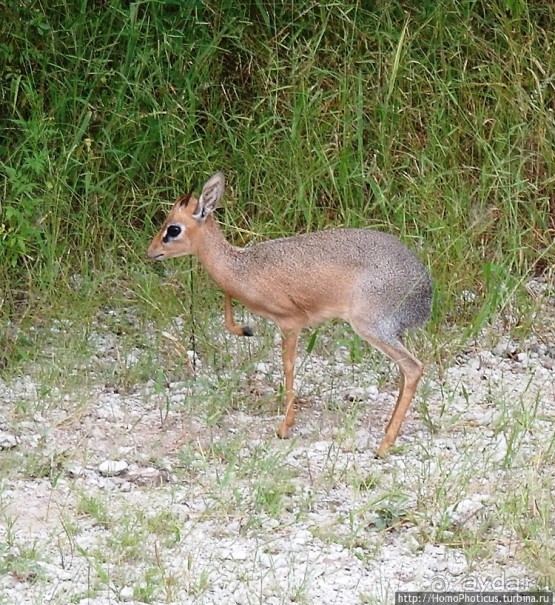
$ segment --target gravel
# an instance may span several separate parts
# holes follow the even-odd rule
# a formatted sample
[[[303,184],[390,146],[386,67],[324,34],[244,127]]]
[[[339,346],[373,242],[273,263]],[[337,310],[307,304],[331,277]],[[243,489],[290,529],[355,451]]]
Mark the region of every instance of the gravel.
[[[52,337],[36,361],[25,366],[24,373],[0,382],[0,448],[6,471],[0,487],[1,517],[0,603],[106,605],[116,603],[309,604],[328,605],[393,602],[397,590],[522,590],[538,588],[544,576],[527,553],[521,512],[540,524],[541,511],[550,510],[552,494],[542,486],[555,478],[552,449],[555,408],[554,300],[548,284],[540,281],[532,286],[545,300],[535,329],[522,338],[495,333],[499,326],[490,327],[468,348],[429,366],[396,448],[385,461],[373,458],[396,396],[396,371],[365,349],[360,361],[352,362],[349,344],[338,343],[333,327],[321,337],[313,352],[300,364],[297,381],[303,402],[292,440],[280,441],[273,435],[280,417],[273,402],[279,398],[280,364],[278,347],[221,333],[215,319],[206,331],[220,355],[183,349],[177,357],[183,359],[180,379],[165,381],[149,375],[163,362],[157,356],[165,333],[149,323],[141,334],[142,341],[122,337],[113,325],[137,323],[132,311],[118,310],[100,313],[87,333],[87,358],[66,360],[60,335],[74,326],[61,322],[49,327]],[[113,378],[117,372],[135,372],[129,381]],[[56,359],[63,370],[61,379],[54,380]],[[142,379],[141,363],[149,370]],[[258,333],[267,329],[258,321]]]

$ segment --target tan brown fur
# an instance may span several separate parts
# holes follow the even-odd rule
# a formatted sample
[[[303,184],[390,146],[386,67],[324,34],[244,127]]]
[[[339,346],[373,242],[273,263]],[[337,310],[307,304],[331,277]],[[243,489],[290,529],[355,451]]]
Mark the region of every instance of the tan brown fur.
[[[277,432],[283,438],[295,421],[293,378],[298,338],[301,329],[334,318],[347,320],[356,332],[398,364],[401,372],[401,383],[399,397],[378,452],[380,456],[385,455],[397,436],[423,371],[423,365],[402,344],[402,334],[406,329],[422,325],[429,318],[432,296],[431,279],[419,260],[394,236],[382,232],[363,229],[335,229],[268,241],[245,248],[234,247],[226,240],[212,215],[223,195],[225,183],[223,173],[217,173],[204,186],[200,197],[186,196],[177,201],[160,231],[153,239],[148,249],[148,257],[158,260],[190,254],[196,255],[208,273],[225,294],[225,327],[236,335],[252,335],[251,328],[236,326],[232,313],[232,299],[236,299],[256,314],[274,321],[281,330],[283,339],[282,350],[285,379],[285,418]]]

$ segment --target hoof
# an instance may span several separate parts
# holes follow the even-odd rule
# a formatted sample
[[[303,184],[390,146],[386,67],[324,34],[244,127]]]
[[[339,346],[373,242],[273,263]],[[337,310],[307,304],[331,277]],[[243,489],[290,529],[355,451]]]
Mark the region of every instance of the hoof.
[[[289,427],[287,427],[284,422],[278,429],[277,432],[277,436],[281,439],[288,439],[289,437]]]
[[[374,457],[377,459],[385,458],[388,454],[390,446],[391,445],[387,444],[382,443],[379,447]]]

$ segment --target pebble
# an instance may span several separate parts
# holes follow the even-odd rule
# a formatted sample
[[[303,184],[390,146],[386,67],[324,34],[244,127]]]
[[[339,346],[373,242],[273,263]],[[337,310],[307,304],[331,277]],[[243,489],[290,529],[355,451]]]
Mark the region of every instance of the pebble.
[[[370,400],[375,399],[379,392],[376,385],[369,385],[371,386],[363,387],[359,386],[350,388],[345,396],[345,399],[351,402],[365,402]]]
[[[401,548],[405,550],[409,553],[413,555],[417,553],[420,548],[420,544],[419,540],[415,537],[414,532],[410,531],[405,532],[407,533],[402,534],[399,541]]]
[[[455,522],[460,523],[464,522],[484,508],[484,501],[489,500],[489,496],[480,494],[474,494],[472,497],[463,499],[451,508],[450,516]]]
[[[127,462],[123,460],[107,460],[98,465],[98,469],[99,473],[104,476],[107,477],[120,475],[124,473],[128,470],[129,466]]]
[[[76,463],[70,463],[66,468],[67,473],[70,477],[75,478],[83,476],[85,473],[85,469],[80,465]]]
[[[271,374],[271,369],[272,369],[270,364],[265,362],[257,362],[255,366],[255,371],[260,374],[267,375]]]
[[[121,599],[122,600],[126,602],[133,600],[134,594],[134,589],[130,586],[125,586],[120,590],[119,595]]]
[[[135,365],[141,360],[140,351],[138,355],[136,352],[130,352],[126,355],[125,359],[127,367],[131,367]]]
[[[249,549],[244,546],[236,546],[231,549],[230,556],[232,560],[239,561],[243,561],[248,560],[252,553]]]
[[[463,574],[467,570],[468,566],[464,556],[462,553],[454,552],[447,562],[446,570],[452,575],[455,576],[459,576]]]
[[[475,301],[478,297],[478,296],[475,292],[468,290],[463,290],[460,294],[460,300],[465,303],[471,303]]]
[[[5,432],[0,432],[0,449],[11,449],[17,446],[18,440],[16,436]]]
[[[202,361],[196,353],[196,352],[192,350],[188,350],[186,353],[187,358],[189,362],[194,366],[192,367],[198,368],[202,365]]]
[[[482,363],[480,357],[472,357],[468,362],[469,367],[476,371],[478,371],[482,369]]]
[[[523,364],[527,365],[531,357],[525,352],[520,352],[516,354],[517,361],[518,361]]]

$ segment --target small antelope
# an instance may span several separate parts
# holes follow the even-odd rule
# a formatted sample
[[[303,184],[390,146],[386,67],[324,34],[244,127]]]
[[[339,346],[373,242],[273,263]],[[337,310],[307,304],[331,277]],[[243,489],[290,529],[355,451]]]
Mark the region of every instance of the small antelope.
[[[206,182],[198,199],[189,193],[176,202],[162,228],[148,247],[148,257],[158,260],[190,254],[196,255],[210,276],[225,293],[224,315],[226,329],[239,336],[253,336],[252,328],[236,326],[232,311],[232,299],[238,300],[255,314],[276,322],[282,333],[282,355],[285,379],[285,417],[278,430],[278,435],[284,439],[295,420],[295,398],[293,380],[298,338],[302,328],[319,324],[331,318],[346,319],[358,334],[399,366],[401,374],[400,393],[377,454],[383,457],[395,441],[422,374],[424,365],[404,347],[401,337],[405,329],[423,325],[430,316],[432,297],[432,283],[427,271],[411,251],[394,236],[379,231],[340,228],[266,241],[246,248],[235,247],[226,240],[213,215],[223,196],[225,184],[224,173],[218,172]]]

